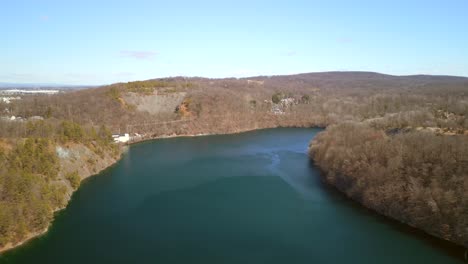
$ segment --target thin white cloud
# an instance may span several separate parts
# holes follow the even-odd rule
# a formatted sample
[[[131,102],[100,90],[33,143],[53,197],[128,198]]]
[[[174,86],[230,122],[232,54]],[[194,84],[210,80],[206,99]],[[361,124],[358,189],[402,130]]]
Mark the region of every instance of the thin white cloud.
[[[140,51],[122,50],[124,51],[120,51],[121,56],[124,57],[132,58],[142,60],[146,60],[151,59],[157,55],[159,53],[152,51]]]
[[[353,42],[353,39],[348,37],[344,37],[337,39],[337,42],[341,44],[348,44]]]

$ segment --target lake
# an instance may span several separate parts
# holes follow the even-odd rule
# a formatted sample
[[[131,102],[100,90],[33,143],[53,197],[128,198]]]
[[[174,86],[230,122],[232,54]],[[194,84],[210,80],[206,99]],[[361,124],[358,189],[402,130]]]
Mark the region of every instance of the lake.
[[[202,263],[411,263],[464,263],[461,259],[455,258],[451,247],[439,241],[364,209],[321,181],[319,171],[309,160],[307,153],[308,143],[320,129],[277,128],[231,135],[163,139],[132,145],[117,164],[96,176],[87,179],[73,196],[67,208],[58,213],[48,233],[0,256],[0,263]]]

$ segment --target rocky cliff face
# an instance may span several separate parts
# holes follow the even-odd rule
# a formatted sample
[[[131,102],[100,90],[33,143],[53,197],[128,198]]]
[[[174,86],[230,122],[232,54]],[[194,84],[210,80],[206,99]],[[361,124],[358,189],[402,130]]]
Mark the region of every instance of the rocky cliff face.
[[[75,189],[71,186],[70,181],[66,177],[72,173],[77,173],[80,181],[86,178],[96,174],[105,169],[113,164],[119,159],[121,152],[115,153],[105,152],[97,153],[86,146],[81,144],[70,144],[66,146],[56,146],[56,152],[60,161],[60,168],[59,177],[63,183],[67,186],[68,200]]]

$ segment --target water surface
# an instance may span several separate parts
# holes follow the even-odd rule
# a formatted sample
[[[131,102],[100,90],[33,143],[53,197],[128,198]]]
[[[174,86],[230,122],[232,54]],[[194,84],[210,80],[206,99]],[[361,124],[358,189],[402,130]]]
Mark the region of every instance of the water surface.
[[[99,175],[86,180],[74,195],[67,209],[59,213],[47,234],[1,256],[0,262],[5,263],[230,263],[459,263],[449,252],[427,237],[413,234],[400,225],[371,213],[355,204],[321,182],[318,170],[309,162],[306,151],[308,142],[320,129],[270,129],[234,135],[166,139],[132,145],[119,163]]]

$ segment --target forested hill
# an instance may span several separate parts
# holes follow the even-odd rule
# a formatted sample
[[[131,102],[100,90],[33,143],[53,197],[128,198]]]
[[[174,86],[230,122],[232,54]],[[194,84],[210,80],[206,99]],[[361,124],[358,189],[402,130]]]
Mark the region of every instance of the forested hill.
[[[218,79],[174,77],[116,84],[90,89],[69,92],[51,96],[27,96],[0,109],[9,108],[9,115],[25,117],[41,116],[51,120],[72,120],[82,125],[105,125],[115,132],[125,132],[144,134],[149,137],[167,134],[221,133],[259,127],[286,126],[291,125],[308,126],[312,125],[323,126],[347,120],[361,121],[365,119],[380,118],[392,118],[398,127],[406,126],[409,120],[416,127],[424,126],[445,128],[455,131],[466,129],[468,126],[461,117],[466,115],[466,99],[468,91],[468,78],[459,77],[422,75],[410,76],[394,76],[368,72],[326,72],[279,76],[263,76],[238,79],[234,78]],[[2,126],[0,136],[19,136],[23,132]],[[405,113],[396,120],[394,114]],[[184,121],[170,123],[160,124],[168,121]],[[441,115],[450,115],[450,118],[442,118]]]

